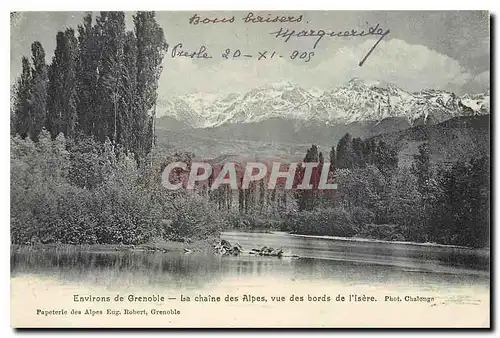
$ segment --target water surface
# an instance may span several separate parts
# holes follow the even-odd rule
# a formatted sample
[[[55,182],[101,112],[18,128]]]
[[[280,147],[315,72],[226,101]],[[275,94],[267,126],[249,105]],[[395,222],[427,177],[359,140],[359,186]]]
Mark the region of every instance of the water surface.
[[[384,285],[391,288],[414,286],[424,290],[439,289],[454,286],[474,285],[489,288],[489,251],[464,248],[423,245],[302,237],[279,232],[270,233],[225,232],[222,237],[232,243],[238,242],[247,250],[267,246],[283,248],[287,253],[296,255],[300,258],[280,258],[249,255],[231,256],[220,256],[204,253],[191,253],[173,252],[169,253],[147,252],[72,252],[40,251],[14,253],[11,258],[11,276],[27,274],[55,278],[65,283],[86,283],[103,285],[110,288],[118,285],[183,287],[197,289],[211,286],[229,278],[244,280],[249,277],[274,278],[279,281],[328,281],[350,285]]]

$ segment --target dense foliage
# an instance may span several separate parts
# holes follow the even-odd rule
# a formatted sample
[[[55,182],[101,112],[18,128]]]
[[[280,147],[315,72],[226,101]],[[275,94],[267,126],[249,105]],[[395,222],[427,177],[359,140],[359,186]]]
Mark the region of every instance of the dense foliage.
[[[427,143],[421,144],[411,166],[398,165],[398,153],[385,143],[368,140],[353,139],[347,134],[330,151],[330,171],[339,188],[333,192],[317,190],[317,175],[313,172],[311,180],[314,190],[297,190],[292,195],[280,190],[260,192],[249,190],[251,206],[244,212],[245,217],[233,217],[232,226],[245,229],[252,228],[278,229],[299,234],[371,238],[380,240],[426,242],[476,247],[489,247],[490,207],[489,157],[481,156],[468,161],[460,161],[453,163],[430,163],[431,154]],[[322,154],[314,144],[304,157],[304,162],[318,162],[320,168],[324,162]],[[267,194],[282,196],[278,198],[266,198]],[[300,180],[301,174],[299,169],[296,179]]]
[[[94,20],[89,13],[78,28],[78,36],[71,27],[57,34],[55,52],[50,65],[45,64],[45,52],[39,41],[32,44],[32,59],[22,57],[22,72],[12,92],[11,135],[11,240],[15,243],[25,244],[54,242],[75,244],[88,243],[137,244],[157,239],[176,240],[207,239],[218,234],[225,223],[211,203],[193,194],[167,191],[161,184],[161,171],[169,162],[190,156],[186,154],[158,154],[154,146],[154,129],[156,97],[163,55],[167,47],[162,30],[156,21],[154,12],[138,12],[133,17],[134,31],[126,31],[124,12],[102,12]]]
[[[429,149],[426,143],[421,144],[411,167],[398,166],[392,150],[377,151],[379,159],[370,164],[358,165],[357,160],[345,161],[356,156],[344,152],[353,152],[350,137],[343,137],[333,154],[337,154],[343,161],[342,170],[333,166],[338,189],[332,199],[317,199],[312,202],[314,209],[300,210],[289,214],[284,223],[284,230],[288,230],[301,234],[310,234],[340,236],[354,236],[386,240],[428,242],[477,247],[489,247],[490,211],[490,166],[488,157],[483,156],[467,161],[459,161],[451,164],[445,163],[431,164]]]
[[[93,244],[97,243],[128,244],[144,243],[156,239],[176,240],[201,239],[217,236],[224,222],[209,203],[198,196],[191,196],[185,192],[173,193],[163,188],[158,173],[164,162],[176,158],[163,155],[151,165],[138,166],[135,159],[113,146],[111,142],[100,143],[88,138],[75,143],[66,140],[62,133],[53,141],[48,132],[42,130],[38,143],[18,137],[11,137],[11,226],[12,242],[21,244],[58,242],[74,244],[79,243]]]
[[[91,13],[84,16],[83,23],[77,28],[78,36],[71,27],[57,34],[55,51],[50,65],[45,64],[45,52],[40,42],[36,41],[32,43],[31,50],[32,54],[31,61],[26,57],[22,57],[22,72],[14,89],[11,134],[36,141],[43,127],[55,138],[62,132],[67,139],[73,139],[80,135],[93,136],[102,143],[108,138],[113,144],[119,144],[126,150],[134,153],[137,159],[145,157],[151,150],[154,143],[154,127],[158,81],[162,70],[162,59],[167,47],[162,29],[156,21],[154,12],[137,12],[133,17],[134,31],[127,31],[125,25],[125,14],[121,12],[102,12],[93,20]]]

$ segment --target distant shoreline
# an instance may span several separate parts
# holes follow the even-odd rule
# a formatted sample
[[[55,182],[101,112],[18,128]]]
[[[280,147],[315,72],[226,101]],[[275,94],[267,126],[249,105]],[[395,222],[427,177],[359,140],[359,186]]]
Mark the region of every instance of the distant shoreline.
[[[411,245],[417,246],[436,247],[454,248],[461,249],[465,249],[477,251],[484,251],[489,254],[491,248],[476,248],[463,246],[453,245],[434,243],[426,242],[428,243],[423,243],[407,241],[392,241],[373,239],[366,238],[348,237],[333,236],[321,235],[316,235],[296,234],[288,233],[289,235],[297,237],[312,238],[332,240],[350,241],[357,242],[382,243],[394,244]]]

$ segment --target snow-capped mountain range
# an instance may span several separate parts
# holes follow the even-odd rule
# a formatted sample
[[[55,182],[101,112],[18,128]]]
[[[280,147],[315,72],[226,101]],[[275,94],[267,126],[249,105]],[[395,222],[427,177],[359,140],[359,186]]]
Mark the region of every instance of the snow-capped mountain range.
[[[289,82],[275,83],[253,89],[243,94],[233,94],[225,95],[198,93],[165,100],[158,100],[157,116],[169,116],[195,128],[217,127],[229,123],[246,123],[259,122],[273,118],[279,118],[323,122],[327,124],[360,122],[365,121],[379,121],[393,117],[406,117],[411,125],[423,123],[438,123],[456,116],[490,114],[489,92],[480,94],[458,96],[447,91],[428,89],[417,92],[408,92],[392,84],[385,84],[378,82],[368,84],[355,77],[344,85],[330,91],[302,88]]]

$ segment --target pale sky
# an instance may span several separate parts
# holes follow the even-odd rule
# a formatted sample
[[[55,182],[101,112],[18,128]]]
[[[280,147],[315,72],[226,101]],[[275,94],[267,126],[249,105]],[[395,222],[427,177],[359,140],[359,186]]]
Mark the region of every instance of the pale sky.
[[[197,12],[202,17],[235,17],[234,23],[205,24],[191,25],[189,20],[196,12],[157,12],[157,20],[164,30],[170,53],[165,55],[159,89],[160,98],[190,93],[211,92],[241,92],[273,82],[290,81],[306,88],[332,89],[355,77],[370,81],[390,82],[410,91],[432,88],[454,91],[458,94],[479,92],[489,90],[490,70],[490,38],[489,13],[482,11],[330,11],[254,12],[255,16],[283,15],[296,17],[303,14],[301,23],[244,23],[242,19],[249,12]],[[39,40],[46,50],[48,63],[52,58],[57,32],[68,27],[76,28],[82,20],[84,12],[18,12],[11,20],[11,84],[20,72],[21,55],[29,55],[30,45],[33,41]],[[315,37],[292,38],[286,43],[270,34],[280,29],[337,31],[366,30],[378,24],[381,29],[391,31],[373,51],[361,68],[358,64],[378,40],[379,36],[323,38],[314,50]],[[180,42],[186,50],[196,51],[204,44],[212,59],[171,58],[171,49]],[[221,56],[228,47],[233,52],[239,49],[242,54],[250,54],[252,58],[242,57],[232,60],[225,60]],[[307,63],[299,58],[291,61],[290,56],[294,50],[315,53]],[[259,53],[267,50],[267,59],[257,60]],[[127,28],[132,29],[131,13],[127,13]],[[274,50],[276,57],[270,58]]]

